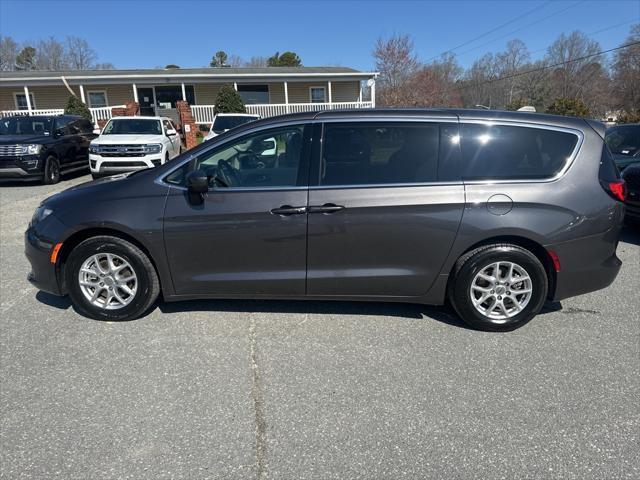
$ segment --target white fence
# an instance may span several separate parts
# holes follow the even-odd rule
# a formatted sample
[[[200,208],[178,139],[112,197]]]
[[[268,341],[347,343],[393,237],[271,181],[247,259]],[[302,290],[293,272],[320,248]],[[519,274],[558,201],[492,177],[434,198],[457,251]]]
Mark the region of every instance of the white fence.
[[[259,115],[262,117],[268,117],[287,114],[288,113],[296,113],[312,111],[364,108],[372,108],[372,102],[333,102],[331,103],[300,103],[278,104],[262,104],[246,105],[246,109],[247,113]],[[191,105],[191,109],[196,123],[201,124],[211,124],[215,115],[215,105]]]
[[[31,111],[25,110],[8,110],[0,111],[0,117],[23,115],[61,115],[64,113],[64,109],[32,109]],[[94,108],[89,108],[92,115],[93,124],[97,124],[98,120],[107,120],[112,118],[112,108],[125,108],[125,105],[119,105],[117,106],[113,106]]]

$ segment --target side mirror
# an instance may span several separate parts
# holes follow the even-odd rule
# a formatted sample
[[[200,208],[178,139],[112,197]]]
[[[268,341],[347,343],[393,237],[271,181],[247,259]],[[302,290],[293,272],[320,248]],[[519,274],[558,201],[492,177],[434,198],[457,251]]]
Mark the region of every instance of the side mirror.
[[[209,180],[206,174],[203,170],[194,170],[196,171],[189,172],[186,177],[186,181],[188,190],[193,193],[202,194],[206,193],[209,189]]]
[[[166,135],[169,136],[173,136],[177,134],[177,131],[174,129],[167,129],[166,131]]]

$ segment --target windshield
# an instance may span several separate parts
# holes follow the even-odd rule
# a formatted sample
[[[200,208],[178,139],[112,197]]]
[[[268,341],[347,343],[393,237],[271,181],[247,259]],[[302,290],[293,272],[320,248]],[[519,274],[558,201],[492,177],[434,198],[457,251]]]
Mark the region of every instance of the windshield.
[[[629,125],[627,126],[620,126],[609,129],[606,134],[606,142],[613,154],[632,156],[640,152],[640,125]]]
[[[102,133],[104,135],[130,135],[134,134],[151,135],[162,135],[161,121],[153,119],[112,119],[105,127]]]
[[[212,131],[216,133],[221,133],[225,131],[236,127],[243,124],[256,120],[259,117],[249,116],[223,116],[217,116],[212,127]]]
[[[49,135],[51,131],[52,121],[50,117],[27,116],[23,117],[11,117],[0,119],[0,135]]]

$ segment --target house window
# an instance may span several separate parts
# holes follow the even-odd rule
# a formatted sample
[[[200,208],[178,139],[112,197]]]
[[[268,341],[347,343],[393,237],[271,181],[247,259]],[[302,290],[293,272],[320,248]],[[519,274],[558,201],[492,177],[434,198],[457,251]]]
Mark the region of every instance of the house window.
[[[107,96],[106,91],[100,90],[102,91],[88,91],[88,97],[89,107],[94,108],[99,108],[108,106]]]
[[[245,104],[269,104],[269,89],[268,85],[238,85],[237,90],[239,94],[243,100]]]
[[[16,109],[21,110],[28,110],[26,94],[17,92],[19,93],[14,93]],[[32,109],[36,109],[36,106],[34,98],[33,93],[29,93],[30,100]]]
[[[325,103],[326,101],[326,91],[325,87],[310,87],[310,103]]]

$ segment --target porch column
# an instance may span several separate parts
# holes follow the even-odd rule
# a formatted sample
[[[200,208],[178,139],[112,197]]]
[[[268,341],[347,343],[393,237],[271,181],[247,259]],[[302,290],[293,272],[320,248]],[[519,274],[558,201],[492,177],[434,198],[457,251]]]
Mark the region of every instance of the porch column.
[[[330,81],[328,81],[328,101],[331,105],[332,101],[332,82]]]
[[[289,106],[288,87],[288,83],[286,80],[284,83],[284,92],[286,108],[286,113],[289,113]]]
[[[234,82],[234,90],[237,91],[238,91],[238,87],[237,82]]]
[[[137,88],[136,83],[132,84],[133,93],[134,97],[134,101],[135,103],[139,103]]]
[[[359,84],[359,92],[358,103],[362,103],[363,95],[363,87],[362,80]]]
[[[371,81],[371,88],[370,86],[371,92],[371,100],[372,108],[375,108],[375,78],[372,78]]]
[[[181,83],[182,96],[182,100],[186,102],[187,101],[186,97],[186,93],[185,84],[183,83]]]
[[[83,86],[84,85],[79,85],[79,88],[81,96],[81,100],[85,105],[86,103],[85,92]]]
[[[31,114],[32,110],[32,107],[30,98],[29,91],[28,87],[25,85],[24,87],[24,91],[26,98],[27,106],[29,114]]]

